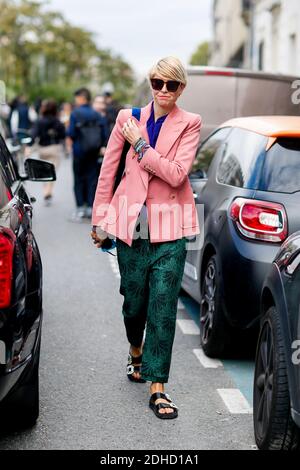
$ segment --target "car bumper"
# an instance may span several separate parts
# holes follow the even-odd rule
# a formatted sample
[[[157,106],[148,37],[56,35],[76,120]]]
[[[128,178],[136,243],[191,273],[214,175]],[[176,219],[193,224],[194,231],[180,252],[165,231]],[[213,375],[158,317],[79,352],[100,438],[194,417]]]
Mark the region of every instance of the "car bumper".
[[[37,346],[39,343],[41,336],[41,317],[34,323],[34,324],[22,345],[21,351],[16,355],[14,354],[15,348],[15,343],[13,343],[11,348],[7,351],[5,342],[1,339],[1,357],[2,363],[0,363],[0,402],[7,396],[13,387],[20,381],[22,381],[22,376],[30,365],[37,352]]]
[[[272,244],[250,241],[242,238],[238,233],[230,219],[224,227],[222,235],[222,242],[219,243],[219,254],[222,271],[223,283],[223,293],[226,315],[231,325],[240,328],[248,328],[260,318],[260,298],[263,284],[280,246]]]

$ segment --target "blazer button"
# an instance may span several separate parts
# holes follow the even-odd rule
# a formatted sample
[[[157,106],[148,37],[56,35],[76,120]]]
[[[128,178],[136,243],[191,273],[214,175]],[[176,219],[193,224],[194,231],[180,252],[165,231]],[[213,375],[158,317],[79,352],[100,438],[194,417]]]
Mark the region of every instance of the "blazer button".
[[[175,199],[176,197],[176,195],[175,194],[171,194],[170,197],[170,199]]]

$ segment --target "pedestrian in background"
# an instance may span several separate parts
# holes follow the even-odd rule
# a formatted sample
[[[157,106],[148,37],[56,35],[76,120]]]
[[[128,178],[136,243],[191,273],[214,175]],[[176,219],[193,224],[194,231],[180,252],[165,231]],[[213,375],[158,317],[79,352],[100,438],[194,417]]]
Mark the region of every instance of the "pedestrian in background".
[[[105,91],[103,95],[105,100],[106,106],[106,116],[108,123],[109,135],[110,135],[115,124],[118,113],[120,111],[121,107],[119,103],[115,100],[113,98],[113,93],[109,91]]]
[[[38,116],[34,108],[30,106],[25,95],[20,95],[16,100],[14,104],[14,108],[12,111],[10,119],[10,127],[13,138],[19,142],[24,138],[26,138],[30,135],[30,131],[32,127]]]
[[[106,123],[100,114],[95,111],[91,105],[91,92],[86,88],[80,88],[74,93],[75,101],[75,109],[71,112],[70,125],[67,134],[72,142],[73,156],[74,189],[76,204],[76,210],[71,219],[73,222],[82,222],[85,217],[91,218],[93,204],[99,171],[98,159],[100,150],[107,143],[107,130]]]
[[[65,128],[66,132],[68,131],[70,124],[70,119],[73,108],[71,103],[67,102],[63,102],[60,107],[59,116],[60,121],[61,121]],[[65,158],[69,158],[71,154],[71,145],[67,145],[67,143],[65,140],[64,145],[64,154]]]
[[[42,160],[46,160],[54,164],[56,171],[59,166],[63,151],[63,145],[66,133],[65,132],[65,128],[58,118],[58,108],[57,103],[53,100],[49,99],[42,102],[40,110],[40,116],[35,123],[31,132],[32,140],[32,144],[37,141],[39,146],[39,155]],[[53,195],[53,190],[54,182],[46,182],[43,186],[45,204],[48,205],[51,203]]]
[[[192,189],[188,176],[193,164],[200,139],[201,117],[177,107],[176,102],[187,84],[187,73],[178,58],[169,57],[160,60],[151,70],[149,76],[153,99],[149,104],[141,109],[140,121],[135,117],[131,117],[131,110],[123,109],[118,113],[117,120],[109,140],[99,178],[93,210],[91,235],[97,247],[101,247],[110,234],[116,237],[118,263],[121,276],[120,293],[125,297],[122,310],[128,340],[130,345],[127,369],[128,378],[135,382],[151,381],[149,405],[159,419],[170,419],[178,417],[178,409],[164,390],[164,385],[168,381],[175,330],[178,299],[185,263],[187,237],[201,233]],[[125,141],[129,142],[131,147],[127,155],[124,174],[115,192],[113,191],[119,163]],[[138,227],[144,219],[148,223],[146,237],[140,237]],[[157,218],[157,207],[164,208]],[[143,344],[144,329],[147,324],[146,336]]]
[[[93,109],[97,112],[104,118],[106,118],[107,114],[107,106],[105,98],[103,95],[97,95],[94,97],[93,104]]]
[[[96,95],[93,101],[93,109],[101,115],[105,124],[107,131],[107,140],[108,138],[108,126],[107,115],[106,110],[107,112],[107,107],[105,99],[103,95]],[[99,156],[97,161],[99,165],[98,167],[98,171],[100,171],[103,160],[104,155],[106,150],[106,146],[107,142],[104,142],[103,145],[100,150]]]
[[[73,108],[71,103],[67,102],[63,102],[60,107],[60,111],[59,116],[60,120],[64,125],[66,129],[66,131],[69,127],[70,123],[70,119]]]

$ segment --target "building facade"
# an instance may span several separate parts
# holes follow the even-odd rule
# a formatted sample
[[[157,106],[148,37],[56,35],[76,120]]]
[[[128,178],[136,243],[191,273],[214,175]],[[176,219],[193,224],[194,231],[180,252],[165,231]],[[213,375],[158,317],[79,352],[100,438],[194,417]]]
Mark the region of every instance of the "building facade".
[[[252,65],[254,69],[268,72],[281,73],[291,75],[300,75],[300,21],[299,0],[256,0],[254,10],[254,21],[253,34],[254,48],[253,52]]]
[[[249,18],[246,13],[249,3],[241,0],[214,0],[213,5],[213,19],[214,39],[212,45],[211,58],[209,64],[213,66],[243,67],[247,60],[248,54],[249,28]]]
[[[300,76],[300,17],[299,0],[214,0],[213,9],[214,38],[210,65],[219,66],[228,66],[246,68],[268,72]]]

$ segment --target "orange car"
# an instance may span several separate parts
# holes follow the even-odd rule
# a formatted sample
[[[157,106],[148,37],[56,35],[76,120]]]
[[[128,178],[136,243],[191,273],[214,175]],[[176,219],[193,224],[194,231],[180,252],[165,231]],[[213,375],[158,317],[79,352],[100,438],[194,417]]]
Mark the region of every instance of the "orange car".
[[[277,116],[238,118],[224,123],[202,143],[198,151],[190,176],[196,202],[204,205],[204,213],[199,209],[200,223],[202,227],[201,246],[198,251],[188,251],[182,286],[193,298],[201,303],[200,315],[202,347],[208,356],[223,356],[233,349],[237,350],[242,329],[249,333],[255,331],[259,324],[260,296],[263,282],[281,244],[291,234],[300,229],[300,117]]]

